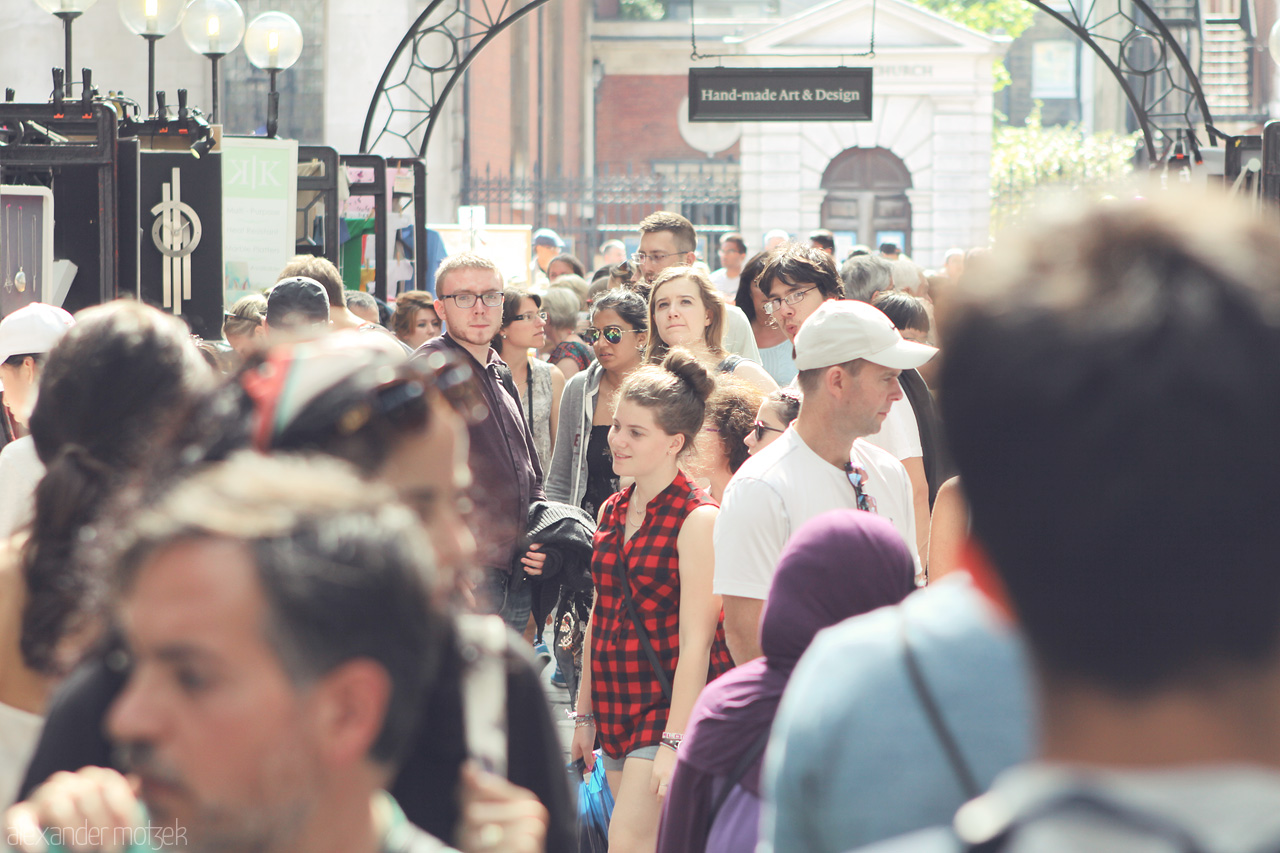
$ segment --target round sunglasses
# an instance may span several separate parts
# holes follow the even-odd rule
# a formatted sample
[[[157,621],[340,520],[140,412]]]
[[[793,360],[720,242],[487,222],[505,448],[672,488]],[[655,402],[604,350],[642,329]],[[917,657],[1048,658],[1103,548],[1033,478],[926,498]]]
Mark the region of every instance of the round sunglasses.
[[[624,329],[615,325],[606,326],[603,330],[592,327],[587,328],[581,335],[587,343],[592,344],[596,343],[602,336],[608,343],[616,345],[622,341],[623,334],[628,333],[637,333],[642,330],[630,329]]]

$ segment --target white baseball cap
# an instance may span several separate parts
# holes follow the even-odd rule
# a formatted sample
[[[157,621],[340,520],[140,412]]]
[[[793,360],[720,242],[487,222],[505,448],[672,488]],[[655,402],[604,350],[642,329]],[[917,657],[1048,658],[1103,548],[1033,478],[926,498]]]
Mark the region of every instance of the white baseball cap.
[[[75,322],[71,314],[59,307],[41,303],[32,303],[4,317],[0,322],[0,363],[15,355],[39,354],[48,353]]]
[[[867,303],[854,300],[827,300],[802,325],[795,339],[795,365],[800,370],[816,369],[842,364],[857,359],[863,359],[888,368],[902,370],[917,368],[929,361],[937,352],[937,348],[904,340],[889,318],[880,310]]]

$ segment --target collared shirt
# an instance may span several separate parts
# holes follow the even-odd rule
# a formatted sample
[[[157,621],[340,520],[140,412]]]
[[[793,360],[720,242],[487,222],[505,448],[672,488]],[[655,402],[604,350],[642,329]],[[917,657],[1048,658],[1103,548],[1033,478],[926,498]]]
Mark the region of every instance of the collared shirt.
[[[477,544],[477,564],[483,568],[512,571],[518,539],[525,533],[529,507],[534,500],[545,500],[542,484],[542,475],[531,433],[518,400],[504,386],[500,378],[507,367],[496,351],[490,347],[486,364],[482,365],[463,347],[446,333],[423,344],[416,353],[453,352],[463,354],[470,364],[490,412],[488,417],[470,427],[469,465],[473,483],[468,493],[472,506],[466,518]]]

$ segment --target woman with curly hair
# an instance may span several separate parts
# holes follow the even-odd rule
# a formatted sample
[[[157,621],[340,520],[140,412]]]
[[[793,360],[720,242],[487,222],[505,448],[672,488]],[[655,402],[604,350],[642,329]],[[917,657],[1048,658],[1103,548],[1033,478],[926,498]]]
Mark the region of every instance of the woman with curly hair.
[[[756,416],[766,397],[756,386],[732,376],[723,375],[717,378],[716,388],[707,402],[705,422],[696,442],[696,455],[690,467],[697,477],[708,479],[709,485],[708,491],[717,503],[722,499],[725,486],[750,454],[746,441],[755,428]]]

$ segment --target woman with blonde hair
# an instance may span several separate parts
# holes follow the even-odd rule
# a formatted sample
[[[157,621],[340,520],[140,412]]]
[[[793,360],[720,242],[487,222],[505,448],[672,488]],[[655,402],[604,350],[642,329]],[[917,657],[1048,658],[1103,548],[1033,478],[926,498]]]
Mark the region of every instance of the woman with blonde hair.
[[[754,385],[767,393],[777,388],[777,384],[760,365],[738,355],[726,353],[723,346],[726,322],[726,308],[723,297],[705,274],[691,267],[680,266],[665,269],[653,282],[649,302],[651,336],[648,343],[647,359],[653,363],[660,362],[671,347],[685,347],[705,365],[720,373],[731,374]]]
[[[229,346],[243,359],[259,345],[261,334],[260,330],[265,319],[267,306],[267,298],[259,294],[250,294],[239,299],[225,315],[222,329],[224,338]]]

